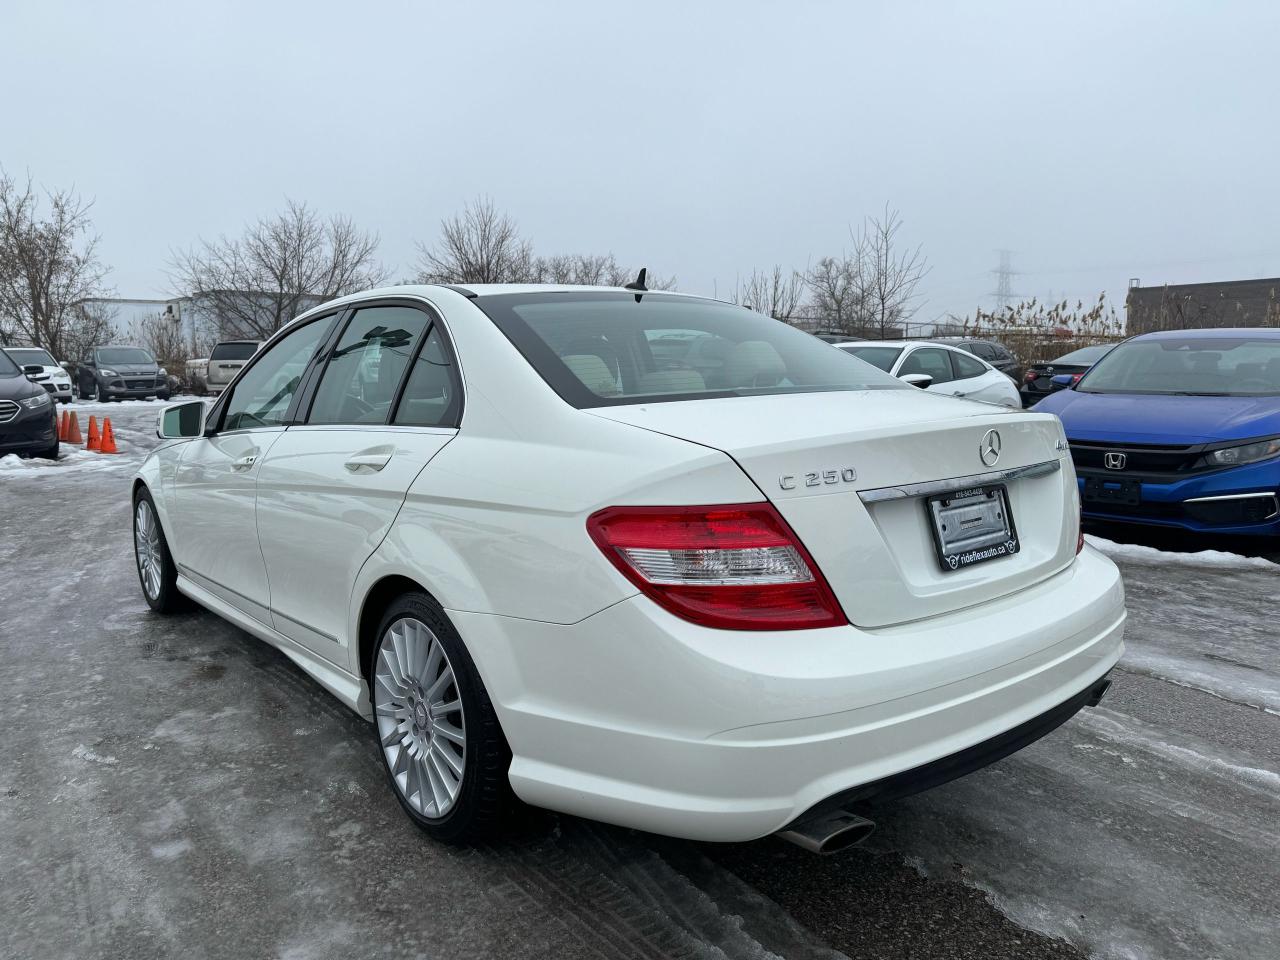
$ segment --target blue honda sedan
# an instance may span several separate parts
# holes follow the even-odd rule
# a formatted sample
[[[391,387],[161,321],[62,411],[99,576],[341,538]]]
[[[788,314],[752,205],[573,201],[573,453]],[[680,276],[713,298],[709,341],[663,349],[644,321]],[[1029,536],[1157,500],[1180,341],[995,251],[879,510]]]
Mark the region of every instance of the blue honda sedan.
[[[1206,533],[1280,537],[1280,329],[1239,328],[1158,332],[1135,337],[1115,347],[1077,383],[1042,400],[1033,409],[1056,414],[1062,419],[1077,471],[1084,517],[1162,526]]]

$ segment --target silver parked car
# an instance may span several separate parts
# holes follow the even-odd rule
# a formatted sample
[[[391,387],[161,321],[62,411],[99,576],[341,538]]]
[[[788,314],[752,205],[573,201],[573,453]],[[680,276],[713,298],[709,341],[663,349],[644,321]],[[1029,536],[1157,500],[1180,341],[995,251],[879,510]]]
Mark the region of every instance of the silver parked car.
[[[249,340],[230,340],[217,343],[209,357],[205,381],[209,394],[219,395],[242,368],[254,355],[261,345],[259,341]]]

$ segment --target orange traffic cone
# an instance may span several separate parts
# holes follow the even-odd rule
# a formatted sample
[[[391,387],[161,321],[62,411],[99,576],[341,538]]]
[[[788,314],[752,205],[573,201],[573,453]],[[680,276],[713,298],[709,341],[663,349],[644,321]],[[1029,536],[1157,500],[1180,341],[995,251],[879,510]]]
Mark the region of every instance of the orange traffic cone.
[[[66,436],[62,439],[66,442],[72,444],[80,444],[84,442],[80,429],[76,412],[71,411],[69,417]]]
[[[60,415],[58,429],[58,438],[61,443],[67,441],[67,433],[69,421],[69,412],[64,410]]]
[[[90,415],[88,423],[88,429],[86,449],[92,451],[100,450],[100,438],[95,415]]]
[[[104,418],[103,426],[98,451],[103,454],[117,454],[119,451],[115,442],[112,426],[109,418]]]

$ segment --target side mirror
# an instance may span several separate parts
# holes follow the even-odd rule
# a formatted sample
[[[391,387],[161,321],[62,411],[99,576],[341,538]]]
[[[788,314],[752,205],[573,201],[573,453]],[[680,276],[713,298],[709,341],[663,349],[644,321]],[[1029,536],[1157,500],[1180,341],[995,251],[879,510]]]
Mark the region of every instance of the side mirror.
[[[924,389],[929,387],[933,382],[933,378],[931,375],[915,373],[909,373],[900,376],[899,379],[908,384]]]
[[[42,365],[27,364],[22,366],[23,373],[29,377],[42,375],[44,373],[44,369]]]
[[[1071,374],[1054,375],[1051,379],[1051,383],[1056,389],[1069,388],[1076,382],[1078,378]]]
[[[161,411],[157,435],[162,439],[189,439],[204,436],[207,411],[203,400],[194,400],[167,406]]]

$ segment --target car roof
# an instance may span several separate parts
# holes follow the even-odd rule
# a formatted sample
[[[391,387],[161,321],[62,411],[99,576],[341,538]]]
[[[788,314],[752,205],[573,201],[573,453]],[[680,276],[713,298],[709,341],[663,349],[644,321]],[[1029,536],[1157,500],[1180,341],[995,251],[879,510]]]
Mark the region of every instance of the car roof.
[[[1254,327],[1222,327],[1157,331],[1137,336],[1131,339],[1135,341],[1156,340],[1199,339],[1238,339],[1244,337],[1259,339],[1280,339],[1280,328]]]
[[[954,345],[936,340],[866,340],[847,344],[835,344],[838,348],[853,347],[894,347],[901,348],[917,346],[932,346],[963,353]]]

